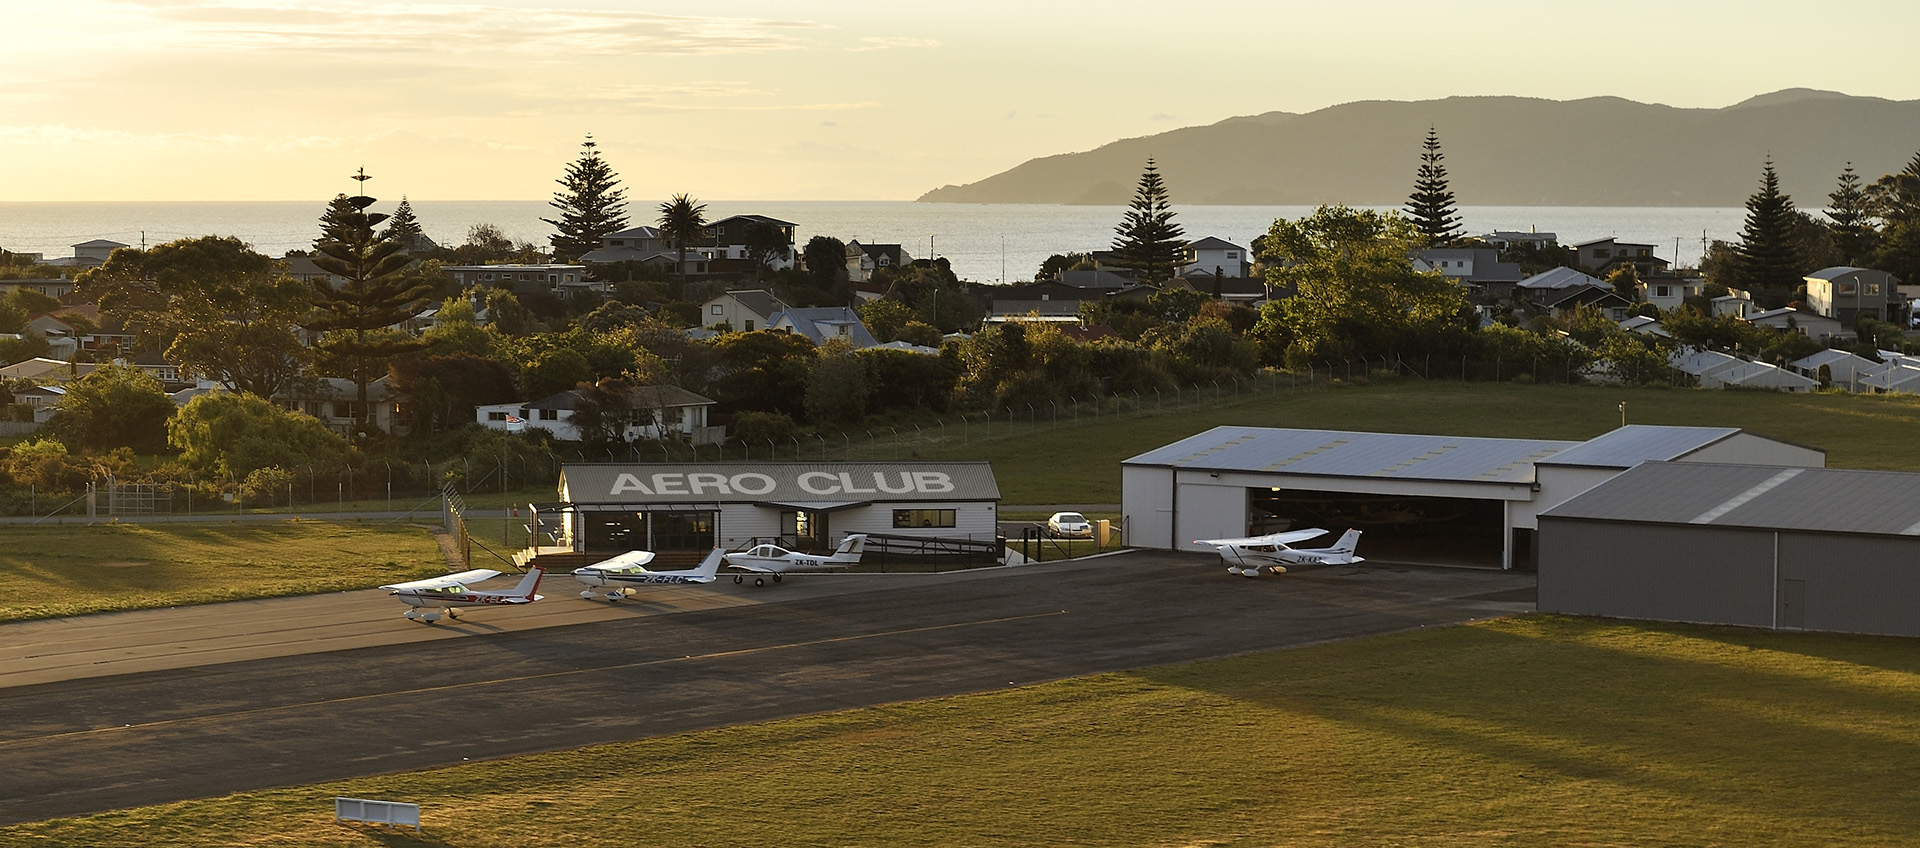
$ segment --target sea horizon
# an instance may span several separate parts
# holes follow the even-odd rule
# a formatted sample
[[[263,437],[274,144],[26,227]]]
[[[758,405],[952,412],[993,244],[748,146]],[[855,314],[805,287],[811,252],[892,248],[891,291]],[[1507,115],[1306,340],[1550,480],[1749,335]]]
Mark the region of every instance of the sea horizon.
[[[816,234],[867,244],[899,244],[913,258],[946,257],[960,279],[994,284],[1030,280],[1042,261],[1052,254],[1107,249],[1127,207],[1054,204],[969,204],[909,201],[706,201],[709,221],[737,214],[762,214],[796,223],[796,249]],[[72,245],[103,239],[136,247],[207,235],[236,236],[271,257],[312,246],[325,200],[252,201],[0,201],[0,248],[58,258],[72,255]],[[1656,254],[1683,267],[1696,266],[1707,242],[1736,240],[1746,212],[1738,207],[1463,206],[1457,207],[1468,236],[1495,231],[1552,232],[1563,245],[1609,237],[1656,246]],[[443,201],[408,199],[426,234],[443,244],[460,244],[473,224],[491,224],[513,239],[545,248],[553,228],[540,219],[558,215],[546,200]],[[1278,218],[1293,219],[1312,213],[1316,206],[1175,205],[1175,219],[1190,240],[1214,236],[1246,248]],[[630,225],[652,225],[653,202],[629,202]],[[399,200],[377,202],[374,211],[391,212]],[[1398,205],[1358,206],[1383,211],[1400,209]]]

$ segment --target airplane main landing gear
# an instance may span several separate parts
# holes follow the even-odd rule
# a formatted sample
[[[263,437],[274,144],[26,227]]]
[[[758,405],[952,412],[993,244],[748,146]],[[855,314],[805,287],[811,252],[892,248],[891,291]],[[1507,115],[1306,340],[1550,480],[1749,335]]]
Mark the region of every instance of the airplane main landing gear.
[[[755,577],[754,584],[758,587],[764,587],[766,583],[765,579],[760,577]]]
[[[782,574],[776,573],[772,575],[773,582],[778,583],[782,581]]]
[[[735,575],[733,578],[733,582],[737,585],[742,584],[745,578],[741,575]]]
[[[413,609],[408,609],[403,616],[410,620],[417,621],[430,625],[434,623],[441,617],[440,613],[426,611]],[[448,610],[448,614],[451,615],[452,610]]]

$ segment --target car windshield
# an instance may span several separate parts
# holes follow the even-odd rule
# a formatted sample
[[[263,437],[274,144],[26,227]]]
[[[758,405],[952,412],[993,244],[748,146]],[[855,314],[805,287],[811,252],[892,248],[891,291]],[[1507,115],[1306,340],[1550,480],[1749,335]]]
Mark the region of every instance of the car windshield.
[[[1056,520],[1061,523],[1083,523],[1087,520],[1083,516],[1077,513],[1061,513],[1056,516]]]

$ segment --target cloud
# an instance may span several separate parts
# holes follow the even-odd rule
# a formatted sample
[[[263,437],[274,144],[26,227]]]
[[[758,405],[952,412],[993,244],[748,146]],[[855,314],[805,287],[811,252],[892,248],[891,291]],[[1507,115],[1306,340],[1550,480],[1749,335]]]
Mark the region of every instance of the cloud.
[[[900,48],[917,49],[932,49],[941,47],[940,41],[932,39],[905,37],[866,37],[861,39],[862,45],[847,49],[851,52],[862,52]]]
[[[511,54],[532,59],[604,55],[672,55],[749,53],[799,49],[807,45],[802,35],[825,27],[809,21],[667,15],[638,11],[515,7],[483,4],[236,2],[186,4],[157,2],[132,5],[172,31],[157,34],[168,48],[233,52],[293,51],[410,54]]]

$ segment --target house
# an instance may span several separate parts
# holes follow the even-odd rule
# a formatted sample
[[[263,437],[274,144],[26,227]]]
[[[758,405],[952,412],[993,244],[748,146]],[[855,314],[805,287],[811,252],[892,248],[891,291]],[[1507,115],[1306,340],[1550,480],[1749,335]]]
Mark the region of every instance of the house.
[[[815,307],[811,308],[788,308],[771,317],[768,329],[801,334],[809,339],[818,346],[833,338],[844,338],[857,350],[878,344],[855,311],[846,307]]]
[[[63,384],[92,372],[98,366],[94,363],[76,362],[46,357],[37,357],[0,367],[0,378],[12,380],[26,380],[41,384]]]
[[[57,385],[36,385],[13,393],[14,403],[22,404],[31,408],[34,422],[45,423],[55,411],[60,401],[64,398],[65,388]]]
[[[656,227],[638,226],[619,231],[602,237],[600,247],[581,256],[579,261],[583,263],[604,264],[631,261],[646,261],[655,256],[674,253],[669,241],[662,237]]]
[[[750,332],[771,327],[774,316],[788,309],[787,305],[768,291],[755,289],[727,291],[703,303],[701,325],[705,327],[725,326],[728,331]]]
[[[451,265],[443,267],[443,271],[458,290],[474,286],[507,289],[516,294],[555,294],[587,282],[585,266],[570,264],[501,264],[497,265]],[[588,284],[598,291],[605,291],[604,284]]]
[[[867,245],[856,240],[846,243],[847,270],[850,280],[857,283],[870,281],[876,271],[884,268],[901,267],[914,261],[899,244],[879,244]]]
[[[1014,285],[983,287],[989,292],[988,316],[1002,318],[1032,315],[1047,316],[1078,316],[1082,302],[1097,302],[1105,299],[1106,293],[1102,289],[1081,287],[1054,280]]]
[[[1709,375],[1717,371],[1732,367],[1743,361],[1731,355],[1715,351],[1688,347],[1675,351],[1669,355],[1669,363],[1672,367],[1697,379],[1702,386],[1708,386]]]
[[[14,291],[23,289],[58,299],[63,298],[72,293],[75,287],[71,280],[64,278],[31,278],[29,279],[16,279],[0,280],[0,297],[11,295]]]
[[[354,381],[345,378],[323,377],[274,396],[273,401],[284,408],[303,412],[317,419],[337,433],[351,437],[358,422],[358,390]],[[408,422],[402,418],[400,407],[390,399],[385,376],[368,383],[367,389],[368,404],[372,407],[371,422],[384,432],[395,433],[402,432]]]
[[[1712,311],[1711,317],[1718,318],[1730,315],[1744,319],[1761,311],[1755,305],[1748,293],[1740,291],[1730,291],[1730,293],[1711,299]]]
[[[1692,278],[1653,277],[1641,280],[1638,287],[1640,301],[1655,306],[1664,312],[1678,308],[1683,304],[1686,298],[1701,295],[1704,285],[1704,280]]]
[[[1671,337],[1658,319],[1647,316],[1634,316],[1618,323],[1621,328],[1628,332],[1665,338]]]
[[[628,396],[627,420],[622,424],[622,441],[667,439],[690,442],[695,445],[718,444],[724,437],[724,428],[708,426],[709,412],[715,401],[671,385],[636,386]],[[579,390],[568,390],[534,401],[475,406],[475,422],[490,429],[516,432],[527,428],[546,429],[559,441],[581,441],[582,434],[573,420],[576,413],[586,402]]]
[[[81,346],[82,334],[77,326],[51,313],[43,313],[27,320],[24,332],[40,334],[49,343],[51,356],[63,360],[70,360],[74,358]]]
[[[97,239],[72,245],[74,256],[67,258],[58,258],[45,261],[41,264],[58,267],[81,267],[86,268],[97,267],[104,264],[114,250],[131,246],[126,244],[104,239]]]
[[[1710,382],[1720,387],[1732,387],[1791,392],[1809,392],[1819,387],[1817,380],[1799,374],[1767,363],[1741,360],[1736,364],[1712,371],[1702,382],[1703,387],[1714,387]]]
[[[1801,312],[1790,307],[1755,313],[1748,316],[1747,320],[1754,325],[1799,332],[1817,340],[1852,338],[1853,333],[1837,320],[1809,312]]]
[[[347,282],[346,278],[332,273],[320,268],[311,257],[303,255],[287,255],[281,261],[283,272],[292,278],[308,284],[323,283],[336,289]]]
[[[714,248],[714,259],[747,260],[751,258],[747,234],[756,223],[770,225],[783,236],[784,247],[767,262],[767,266],[777,270],[786,270],[795,267],[798,256],[793,247],[797,224],[765,216],[748,214],[731,216],[709,224],[704,231],[703,244]]]
[[[1523,277],[1518,264],[1498,261],[1498,250],[1486,248],[1443,248],[1410,251],[1410,259],[1415,270],[1422,272],[1438,272],[1464,288],[1497,300],[1511,300]]]
[[[1476,237],[1498,251],[1516,248],[1540,250],[1557,246],[1557,235],[1553,233],[1496,231]]]
[[[1611,288],[1602,280],[1579,271],[1562,266],[1530,276],[1515,284],[1515,300],[1537,303],[1547,303],[1557,300],[1570,290],[1585,286]]]
[[[1836,265],[1804,276],[1807,292],[1807,303],[1813,312],[1836,320],[1850,329],[1860,317],[1906,325],[1908,321],[1906,302],[1898,291],[1899,279],[1884,271]]]
[[[1131,277],[1110,270],[1093,269],[1060,271],[1057,280],[1060,284],[1087,291],[1095,291],[1109,295],[1137,286],[1136,281]]]
[[[1244,278],[1249,275],[1251,264],[1247,249],[1215,237],[1210,236],[1191,242],[1184,247],[1181,265],[1178,270],[1181,275],[1196,274],[1215,275],[1223,277]]]
[[[1625,320],[1635,304],[1620,295],[1607,286],[1587,286],[1563,291],[1559,297],[1546,304],[1547,312],[1559,317],[1565,317],[1573,310],[1580,307],[1591,307],[1597,309],[1607,318],[1617,323]]]
[[[1896,362],[1887,364],[1860,378],[1858,384],[1863,388],[1878,393],[1911,393],[1920,392],[1920,368],[1904,363]]]
[[[1577,263],[1603,277],[1623,265],[1632,265],[1641,277],[1659,276],[1670,266],[1669,262],[1652,254],[1656,245],[1622,242],[1609,238],[1580,243],[1574,246]]]
[[[1176,277],[1166,283],[1166,289],[1187,288],[1232,304],[1258,307],[1268,300],[1271,290],[1262,278],[1252,277],[1215,277],[1210,274],[1196,273]]]
[[[1829,348],[1790,363],[1790,367],[1804,376],[1820,380],[1822,367],[1826,367],[1827,379],[1831,385],[1858,392],[1859,380],[1881,364],[1846,351]]]

